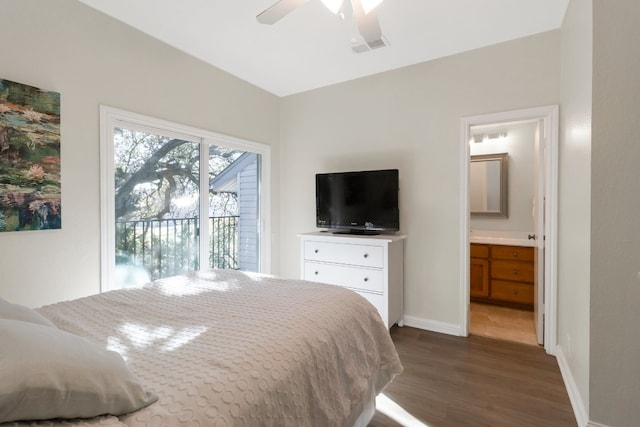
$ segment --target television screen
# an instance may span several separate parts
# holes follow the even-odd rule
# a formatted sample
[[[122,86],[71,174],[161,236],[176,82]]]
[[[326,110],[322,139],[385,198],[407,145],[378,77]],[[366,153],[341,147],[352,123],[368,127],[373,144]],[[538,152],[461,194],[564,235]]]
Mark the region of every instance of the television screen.
[[[384,170],[332,173],[316,174],[316,226],[335,232],[341,232],[367,234],[374,234],[399,230],[399,210],[398,206],[399,176],[397,169]]]

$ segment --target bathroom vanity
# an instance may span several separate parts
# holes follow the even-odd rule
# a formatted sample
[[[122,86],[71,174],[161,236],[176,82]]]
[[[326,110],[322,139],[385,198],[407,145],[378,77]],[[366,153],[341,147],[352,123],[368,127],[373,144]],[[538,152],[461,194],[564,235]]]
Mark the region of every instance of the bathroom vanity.
[[[533,309],[534,303],[534,248],[530,246],[524,246],[490,243],[472,243],[470,247],[470,291],[471,301],[511,306],[519,308]]]

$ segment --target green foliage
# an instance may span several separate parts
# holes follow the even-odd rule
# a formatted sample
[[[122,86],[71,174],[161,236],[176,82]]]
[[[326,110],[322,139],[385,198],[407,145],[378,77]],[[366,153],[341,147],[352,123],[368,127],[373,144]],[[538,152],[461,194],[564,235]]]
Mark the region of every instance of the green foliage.
[[[199,239],[199,202],[200,144],[121,128],[116,128],[114,134],[114,153],[116,222],[116,246],[119,263],[136,264],[145,268],[152,280],[199,269],[198,243]],[[209,191],[210,196],[208,201],[211,217],[232,216],[232,221],[222,224],[211,218],[210,223],[211,258],[208,266],[219,268],[237,268],[237,193],[232,191],[219,194]],[[233,163],[243,152],[210,145],[208,168],[210,181]]]
[[[114,154],[116,201],[116,217],[122,219],[195,217],[198,213],[199,209],[198,199],[199,191],[200,145],[192,142],[174,139],[158,135],[117,128],[114,137]],[[240,156],[242,152],[211,146],[208,166],[210,178],[216,176],[231,164]],[[230,204],[227,199],[236,195],[224,197],[225,201],[213,198],[210,202],[212,210],[225,206],[229,209],[234,209],[236,203]],[[236,211],[227,210],[224,214],[234,214]]]

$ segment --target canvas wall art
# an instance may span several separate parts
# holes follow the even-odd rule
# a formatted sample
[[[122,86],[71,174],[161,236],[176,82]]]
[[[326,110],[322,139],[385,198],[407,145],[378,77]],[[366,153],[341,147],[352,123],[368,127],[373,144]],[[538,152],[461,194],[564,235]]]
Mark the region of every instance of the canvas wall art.
[[[53,229],[61,229],[60,103],[60,94],[4,79],[0,79],[0,232]]]

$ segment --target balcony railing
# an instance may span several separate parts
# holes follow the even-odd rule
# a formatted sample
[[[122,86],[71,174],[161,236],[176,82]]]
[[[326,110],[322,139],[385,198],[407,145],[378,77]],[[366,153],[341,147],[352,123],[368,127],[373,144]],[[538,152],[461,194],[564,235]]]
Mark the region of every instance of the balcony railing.
[[[116,222],[116,241],[117,263],[137,264],[145,269],[152,280],[184,273],[199,269],[199,223],[198,218],[178,218],[174,219],[123,221]],[[223,217],[209,217],[210,246],[208,263],[210,268],[221,268],[238,269],[238,222],[239,216],[225,216]]]

